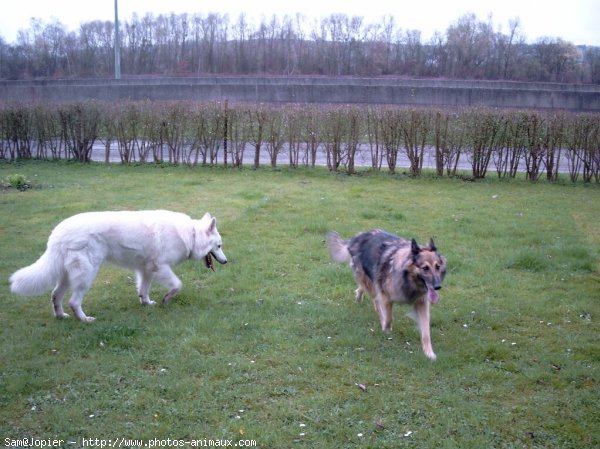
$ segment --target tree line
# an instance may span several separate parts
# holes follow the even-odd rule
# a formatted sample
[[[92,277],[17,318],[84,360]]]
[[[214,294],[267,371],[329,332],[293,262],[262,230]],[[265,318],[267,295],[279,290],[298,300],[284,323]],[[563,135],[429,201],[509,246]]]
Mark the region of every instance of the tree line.
[[[600,182],[600,114],[567,112],[479,108],[453,109],[388,106],[242,104],[182,102],[131,102],[104,103],[90,101],[77,103],[41,104],[16,104],[0,106],[0,160],[69,159],[85,162],[90,161],[94,144],[99,144],[104,150],[106,163],[117,152],[121,163],[157,163],[217,165],[240,167],[250,158],[255,169],[261,164],[261,156],[267,155],[269,163],[273,168],[284,159],[290,167],[314,167],[320,157],[331,171],[355,172],[357,157],[364,158],[371,169],[397,173],[403,160],[411,177],[423,174],[425,159],[433,157],[435,175],[440,176],[468,176],[474,179],[485,178],[491,172],[502,178],[513,178],[523,172],[529,181],[544,178],[554,181],[566,173],[571,181]]]
[[[392,16],[385,16],[379,23],[368,23],[361,17],[335,14],[319,19],[310,19],[302,15],[265,18],[257,25],[250,24],[243,13],[233,22],[227,15],[207,14],[134,15],[121,23],[122,71],[123,75],[189,76],[211,74],[229,74],[363,76],[442,77],[456,79],[477,79],[580,83],[600,83],[600,47],[578,47],[560,38],[544,37],[528,45],[518,18],[511,20],[506,32],[499,31],[491,19],[483,22],[473,14],[462,15],[442,33],[438,32],[425,42],[419,30],[400,29]],[[57,19],[49,23],[33,18],[29,28],[20,31],[14,44],[10,44],[0,37],[0,79],[111,77],[114,73],[114,24],[108,20],[83,23],[77,31],[69,31]]]

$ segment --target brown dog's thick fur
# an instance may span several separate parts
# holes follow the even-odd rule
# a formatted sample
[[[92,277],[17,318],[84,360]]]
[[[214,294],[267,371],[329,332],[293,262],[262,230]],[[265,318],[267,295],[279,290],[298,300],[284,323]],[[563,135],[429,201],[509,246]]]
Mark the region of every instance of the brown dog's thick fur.
[[[436,356],[432,348],[430,333],[430,303],[436,304],[439,300],[438,291],[441,287],[446,271],[446,259],[439,254],[432,238],[427,246],[419,246],[415,240],[409,241],[382,230],[378,229],[357,234],[351,240],[343,240],[336,232],[331,232],[326,236],[332,260],[339,263],[346,262],[350,264],[358,287],[355,292],[357,301],[361,301],[365,291],[371,296],[383,330],[387,332],[391,330],[392,318],[392,307],[395,302],[409,304],[414,307],[414,317],[420,329],[423,351],[428,358],[435,360]]]

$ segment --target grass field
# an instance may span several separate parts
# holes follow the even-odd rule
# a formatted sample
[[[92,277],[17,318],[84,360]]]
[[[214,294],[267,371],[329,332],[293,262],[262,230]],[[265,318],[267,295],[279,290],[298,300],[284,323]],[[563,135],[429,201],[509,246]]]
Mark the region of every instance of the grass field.
[[[335,175],[323,170],[266,170],[143,166],[135,167],[32,162],[20,165],[0,163],[0,179],[23,173],[34,185],[24,193],[8,188],[0,194],[0,445],[25,437],[64,439],[62,447],[83,447],[85,438],[112,439],[127,438],[168,444],[168,439],[200,440],[207,439],[254,440],[259,448],[588,448],[600,446],[600,324],[600,187],[594,186],[487,180],[475,183],[429,177],[417,179],[365,172],[355,176]],[[48,295],[24,299],[9,294],[8,278],[13,271],[33,262],[43,251],[50,231],[60,220],[83,210],[167,208],[199,217],[207,210],[217,217],[229,263],[210,272],[200,263],[187,262],[174,269],[185,285],[169,306],[140,307],[131,273],[105,265],[83,303],[85,312],[97,318],[93,324],[54,319]],[[424,357],[415,325],[398,305],[394,310],[394,331],[383,335],[369,300],[357,305],[352,298],[355,286],[349,267],[330,263],[323,235],[333,229],[345,237],[374,226],[423,242],[433,235],[450,268],[438,304],[432,308],[432,341],[439,360],[432,362]],[[155,284],[154,298],[165,293]]]

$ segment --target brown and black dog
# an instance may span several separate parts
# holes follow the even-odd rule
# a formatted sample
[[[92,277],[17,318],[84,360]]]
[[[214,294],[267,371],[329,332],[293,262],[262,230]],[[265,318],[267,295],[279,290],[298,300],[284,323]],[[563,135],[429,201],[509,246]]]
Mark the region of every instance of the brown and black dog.
[[[344,240],[335,232],[327,233],[327,240],[332,260],[339,263],[346,262],[350,264],[358,287],[355,292],[357,301],[361,301],[365,291],[372,297],[374,306],[381,323],[382,330],[387,332],[391,330],[392,318],[392,307],[395,302],[413,305],[415,313],[413,317],[419,326],[423,350],[426,356],[433,361],[437,358],[431,346],[430,328],[430,303],[434,304],[439,301],[439,291],[446,273],[446,259],[438,253],[435,243],[432,238],[427,246],[419,246],[415,240],[406,240],[383,230],[377,229],[357,234],[351,240]]]

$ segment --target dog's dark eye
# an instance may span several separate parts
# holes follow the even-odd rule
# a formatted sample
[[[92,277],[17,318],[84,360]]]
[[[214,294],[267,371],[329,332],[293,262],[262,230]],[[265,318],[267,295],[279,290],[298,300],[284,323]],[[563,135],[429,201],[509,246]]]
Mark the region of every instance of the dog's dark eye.
[[[421,268],[425,271],[429,271],[429,267],[430,266],[426,265]]]
[[[440,265],[436,263],[435,268],[437,272],[440,268]]]

